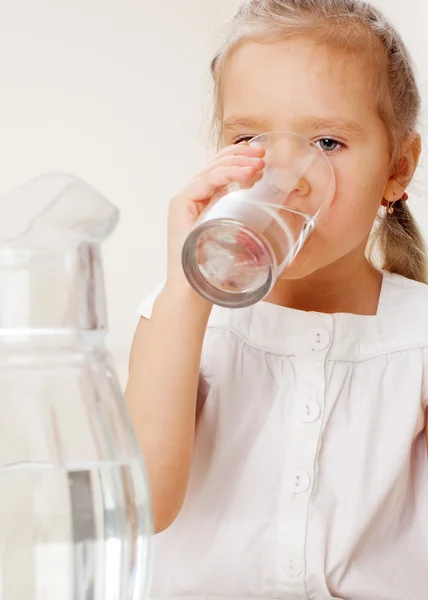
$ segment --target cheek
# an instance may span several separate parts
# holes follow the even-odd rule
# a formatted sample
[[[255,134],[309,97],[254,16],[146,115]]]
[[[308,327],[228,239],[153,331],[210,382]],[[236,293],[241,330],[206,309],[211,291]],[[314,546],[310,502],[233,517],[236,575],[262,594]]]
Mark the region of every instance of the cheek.
[[[354,187],[352,188],[346,188],[342,191],[338,187],[338,192],[333,203],[328,212],[320,219],[319,228],[320,234],[327,239],[332,234],[342,234],[346,236],[355,237],[355,235],[364,236],[369,233],[379,208],[381,200],[381,194],[376,193],[372,190]]]
[[[353,173],[347,173],[343,170],[336,173],[336,193],[331,207],[323,214],[317,227],[298,258],[295,266],[317,268],[330,264],[349,253],[364,243],[370,233],[382,199],[382,192],[384,188],[377,177],[368,174],[366,169],[364,178],[353,177]]]
[[[309,239],[294,263],[282,276],[286,279],[298,279],[327,266],[342,258],[360,246],[364,249],[364,244],[371,231],[382,200],[383,192],[388,180],[388,168],[380,164],[380,161],[372,160],[372,165],[369,169],[370,160],[366,159],[363,164],[358,164],[358,160],[352,163],[335,164],[336,190],[335,197],[329,209],[323,214],[317,227]]]
[[[365,168],[357,165],[335,169],[336,183],[336,192],[332,205],[320,220],[319,232],[322,237],[327,239],[332,234],[342,234],[353,238],[357,235],[362,238],[369,233],[380,206],[383,194],[388,178],[385,170],[380,164],[369,170],[366,163]]]

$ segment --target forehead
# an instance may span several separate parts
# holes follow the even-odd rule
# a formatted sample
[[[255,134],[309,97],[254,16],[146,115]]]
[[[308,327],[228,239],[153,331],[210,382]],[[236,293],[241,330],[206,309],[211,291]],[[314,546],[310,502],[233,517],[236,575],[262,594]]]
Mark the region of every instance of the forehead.
[[[316,115],[327,120],[341,118],[368,124],[372,121],[380,121],[378,114],[378,94],[375,71],[359,53],[344,52],[303,38],[296,38],[272,43],[245,43],[234,52],[225,68],[222,83],[223,109],[224,120],[241,115],[251,115],[265,120],[267,129],[272,130],[284,128],[290,120],[308,115]]]

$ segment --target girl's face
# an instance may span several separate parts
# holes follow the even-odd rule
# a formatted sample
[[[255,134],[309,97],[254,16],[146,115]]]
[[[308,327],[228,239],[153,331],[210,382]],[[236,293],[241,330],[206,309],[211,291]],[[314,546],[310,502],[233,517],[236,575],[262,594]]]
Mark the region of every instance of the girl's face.
[[[356,255],[364,256],[367,240],[390,179],[390,146],[387,131],[379,115],[375,91],[376,79],[363,60],[312,43],[308,40],[300,38],[271,44],[246,43],[235,52],[225,70],[223,82],[223,144],[227,145],[244,140],[269,131],[294,131],[312,140],[326,153],[332,165],[336,179],[336,194],[332,205],[323,215],[317,228],[294,263],[286,271],[283,277],[289,279],[301,279],[340,260],[355,259]]]

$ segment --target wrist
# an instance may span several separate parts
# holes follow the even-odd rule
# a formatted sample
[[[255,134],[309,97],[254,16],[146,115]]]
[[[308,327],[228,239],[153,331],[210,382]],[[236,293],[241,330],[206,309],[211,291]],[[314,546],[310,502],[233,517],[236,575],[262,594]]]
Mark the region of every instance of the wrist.
[[[182,307],[186,312],[189,311],[197,318],[208,321],[210,315],[214,304],[209,302],[195,291],[188,282],[183,274],[183,277],[175,278],[167,278],[165,285],[158,298],[163,302],[165,300],[170,303],[173,303],[179,313]]]

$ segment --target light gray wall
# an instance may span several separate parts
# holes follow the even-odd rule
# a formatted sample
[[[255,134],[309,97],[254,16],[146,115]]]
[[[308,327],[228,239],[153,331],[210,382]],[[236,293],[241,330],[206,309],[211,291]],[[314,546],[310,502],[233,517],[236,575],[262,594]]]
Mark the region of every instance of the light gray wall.
[[[0,4],[0,159],[1,165],[0,194],[45,171],[66,170],[84,178],[119,206],[122,212],[121,225],[104,247],[111,332],[108,343],[116,355],[121,373],[125,376],[128,349],[136,322],[136,309],[139,302],[162,277],[164,272],[165,221],[169,199],[205,162],[208,150],[206,137],[210,102],[209,64],[224,21],[235,11],[238,0],[36,0],[3,0]],[[428,3],[417,0],[377,0],[377,4],[398,24],[416,60],[424,97],[424,118],[428,97],[428,45],[425,25],[428,21]],[[428,235],[428,198],[424,197],[427,172],[425,154],[418,174],[413,203],[424,230]]]

